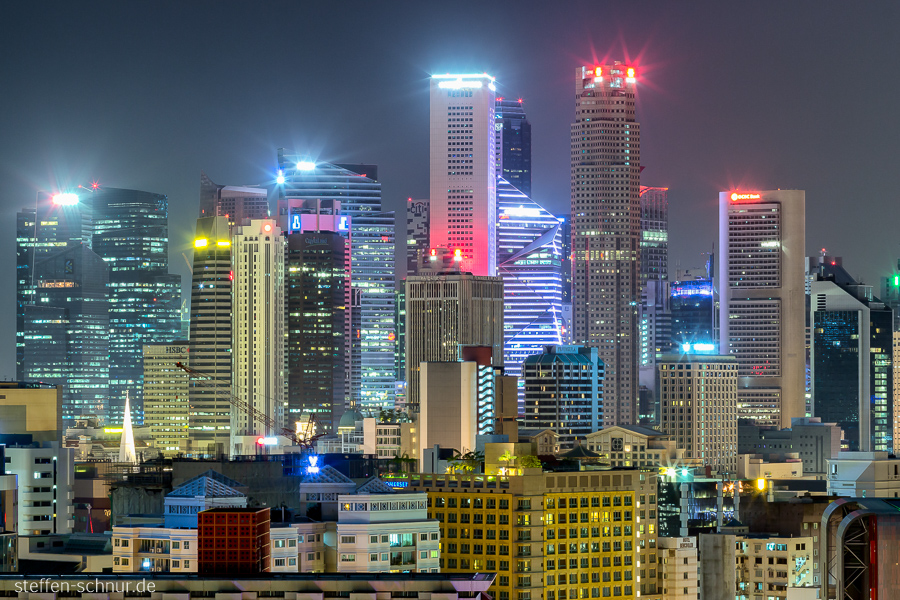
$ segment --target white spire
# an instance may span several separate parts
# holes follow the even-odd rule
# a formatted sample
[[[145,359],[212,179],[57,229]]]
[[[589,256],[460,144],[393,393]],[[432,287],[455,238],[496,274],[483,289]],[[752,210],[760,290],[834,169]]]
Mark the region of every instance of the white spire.
[[[124,419],[118,459],[120,463],[127,463],[136,464],[137,461],[130,409],[130,403],[128,394],[126,390],[126,403],[124,409]]]

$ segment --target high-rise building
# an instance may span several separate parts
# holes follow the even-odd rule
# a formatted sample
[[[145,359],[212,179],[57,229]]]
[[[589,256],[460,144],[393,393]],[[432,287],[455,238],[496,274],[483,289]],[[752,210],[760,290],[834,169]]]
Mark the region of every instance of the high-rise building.
[[[503,280],[498,277],[480,277],[465,273],[448,273],[436,275],[408,277],[406,283],[406,367],[407,401],[412,411],[417,411],[419,402],[419,369],[422,362],[454,362],[463,359],[463,350],[468,347],[481,347],[489,349],[491,366],[503,367]]]
[[[38,443],[61,441],[64,432],[61,409],[63,396],[63,385],[54,386],[35,382],[7,382],[0,382],[0,436],[13,436],[25,434],[29,435],[33,441]]]
[[[562,344],[562,225],[557,218],[502,178],[498,182],[498,274],[503,278],[504,294],[504,364],[507,375],[519,376],[526,357],[541,352],[544,346]],[[523,407],[524,394],[520,392],[520,414]]]
[[[21,362],[26,379],[63,386],[62,418],[69,424],[76,418],[86,415],[105,415],[109,393],[109,337],[108,266],[87,246],[77,242],[51,254],[37,256],[32,269],[31,304],[24,305],[24,343]]]
[[[187,340],[178,340],[172,343],[143,345],[143,366],[144,370],[143,387],[144,409],[144,425],[149,427],[152,443],[163,456],[170,457],[187,451],[190,447],[188,442],[190,434],[189,423],[190,412],[189,403],[189,374],[175,364],[179,362],[187,363],[189,355]]]
[[[893,329],[900,332],[900,259],[898,259],[895,271],[888,276],[881,278],[881,299],[887,306],[891,308],[894,314],[894,320]]]
[[[805,374],[805,275],[805,192],[798,190],[720,192],[719,198],[719,309],[720,353],[733,355],[739,364],[738,416],[782,428],[789,427],[792,418],[805,416],[804,378]]]
[[[667,196],[668,188],[641,186],[640,190],[641,258],[640,277],[642,284],[649,280],[668,281],[668,207]]]
[[[738,364],[733,356],[682,354],[662,356],[659,360],[660,430],[676,442],[677,447],[685,450],[684,458],[697,460],[704,466],[709,466],[719,473],[736,473],[738,443],[737,432]]]
[[[495,276],[497,267],[496,241],[497,231],[495,101],[494,78],[486,74],[448,74],[432,76],[430,88],[430,153],[431,161],[430,184],[430,244],[432,248],[442,247],[461,251],[461,270],[477,276]]]
[[[810,350],[810,372],[813,415],[827,422],[836,422],[845,434],[843,442],[850,451],[876,452],[893,450],[893,315],[891,309],[873,295],[872,287],[859,284],[839,265],[829,266],[822,265],[822,274],[811,285],[810,319],[812,334]]]
[[[407,275],[415,275],[419,259],[427,253],[430,248],[430,204],[428,200],[408,198],[407,207],[407,230],[406,241]]]
[[[138,424],[143,420],[142,384],[143,377],[142,352],[144,343],[170,342],[178,338],[180,332],[181,276],[168,273],[168,200],[165,195],[128,189],[98,188],[91,195],[93,222],[92,248],[109,266],[110,335],[109,346],[110,391],[108,418],[111,423],[122,423],[126,393],[130,398],[133,418]]]
[[[347,401],[345,358],[349,347],[347,343],[349,308],[347,301],[349,294],[349,241],[337,231],[319,230],[302,231],[294,230],[287,237],[286,263],[287,343],[287,382],[288,388],[286,422],[289,427],[306,415],[315,417],[318,433],[330,433],[336,430]]]
[[[233,276],[231,258],[231,235],[228,219],[223,216],[198,218],[195,232],[190,309],[189,366],[203,375],[204,381],[192,380],[189,391],[190,404],[189,423],[189,452],[196,456],[218,456],[228,451],[230,441],[232,378],[232,294]]]
[[[35,261],[60,251],[71,245],[85,244],[90,249],[92,232],[90,194],[36,192],[35,208],[25,208],[17,214],[16,235],[17,260],[16,265],[17,319],[16,339],[17,357],[17,379],[22,381],[28,378],[23,368],[25,305],[34,305]]]
[[[497,98],[495,108],[496,150],[496,171],[498,178],[503,178],[517,189],[530,198],[532,193],[531,182],[531,125],[527,119],[524,109],[522,99],[510,100],[503,98]]]
[[[394,323],[395,299],[394,212],[382,212],[381,185],[378,181],[377,166],[364,164],[333,164],[313,161],[304,156],[285,153],[284,149],[278,149],[279,176],[276,189],[279,226],[287,233],[300,227],[302,213],[309,210],[308,201],[318,201],[324,206],[327,201],[338,202],[340,215],[337,230],[348,236],[351,244],[351,343],[350,394],[351,402],[360,408],[370,409],[393,408],[395,383],[394,374],[394,352],[397,336]]]
[[[524,427],[535,430],[550,429],[559,434],[560,448],[571,449],[579,439],[602,428],[603,419],[604,375],[604,365],[598,357],[598,349],[575,346],[546,346],[541,353],[527,357],[523,365],[522,374],[524,381]]]
[[[277,435],[284,424],[285,392],[285,243],[281,230],[272,219],[251,221],[249,225],[236,227],[232,240],[232,269],[234,276],[232,299],[232,394],[276,424],[271,428],[252,416],[250,411],[238,409],[232,411],[231,433],[233,454],[254,454],[256,437]]]
[[[61,441],[39,443],[7,443],[4,450],[6,474],[16,474],[18,482],[18,535],[23,536],[72,533],[74,526],[73,488],[74,470],[74,449],[61,447]]]
[[[243,225],[254,219],[265,219],[269,217],[268,193],[266,189],[257,187],[227,186],[214,183],[205,173],[201,172],[200,197],[200,218],[218,216],[226,218],[231,225]]]
[[[639,346],[638,321],[641,222],[640,185],[640,127],[635,118],[635,68],[616,62],[611,65],[584,66],[575,70],[575,120],[571,128],[571,194],[574,343],[597,348],[605,366],[603,418],[605,426],[634,423],[637,417]]]

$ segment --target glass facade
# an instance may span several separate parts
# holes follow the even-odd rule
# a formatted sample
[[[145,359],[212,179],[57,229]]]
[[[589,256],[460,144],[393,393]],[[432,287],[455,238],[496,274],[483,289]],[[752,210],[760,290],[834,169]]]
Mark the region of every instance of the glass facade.
[[[542,352],[544,346],[562,344],[562,224],[557,218],[504,179],[498,179],[498,273],[504,280],[504,363],[506,374],[521,376],[524,358]],[[520,410],[524,399],[524,389],[520,383]]]
[[[312,161],[300,155],[288,154],[279,148],[278,157],[279,183],[276,188],[278,221],[282,229],[288,232],[295,230],[304,200],[340,201],[341,215],[347,215],[347,222],[339,222],[338,231],[351,240],[351,352],[350,401],[361,409],[393,408],[395,385],[395,352],[397,332],[395,326],[395,301],[394,212],[382,212],[381,185],[377,179],[377,166],[360,164],[342,165]]]
[[[346,239],[338,233],[322,231],[292,232],[287,236],[286,283],[287,325],[288,329],[287,354],[288,389],[286,423],[289,428],[304,415],[313,414],[317,423],[316,433],[333,433],[343,413],[346,401],[345,376],[346,320],[349,314],[346,301],[348,285]]]
[[[513,100],[498,98],[496,102],[495,115],[497,170],[498,177],[502,178],[531,198],[531,126],[527,119],[521,99]]]
[[[672,338],[671,342],[673,351],[679,351],[687,344],[708,344],[717,345],[718,341],[713,328],[715,312],[714,291],[712,279],[696,279],[688,281],[674,282],[670,288],[670,305]]]
[[[171,342],[180,336],[181,276],[168,274],[168,201],[166,195],[134,190],[107,188],[95,191],[91,197],[93,208],[93,249],[109,266],[110,333],[109,347],[110,369],[110,397],[108,407],[108,422],[122,423],[126,392],[131,400],[132,416],[136,423],[143,423],[142,387],[143,383],[142,348],[144,344]]]

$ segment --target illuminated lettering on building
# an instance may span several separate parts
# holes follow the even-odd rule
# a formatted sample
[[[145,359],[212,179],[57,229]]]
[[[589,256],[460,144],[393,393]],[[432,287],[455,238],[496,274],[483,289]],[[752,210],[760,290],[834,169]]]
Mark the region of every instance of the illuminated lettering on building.
[[[760,194],[745,193],[741,194],[736,193],[732,193],[730,197],[732,201],[745,200],[760,199]]]
[[[76,283],[72,281],[42,281],[39,287],[44,288],[72,288],[77,287]]]

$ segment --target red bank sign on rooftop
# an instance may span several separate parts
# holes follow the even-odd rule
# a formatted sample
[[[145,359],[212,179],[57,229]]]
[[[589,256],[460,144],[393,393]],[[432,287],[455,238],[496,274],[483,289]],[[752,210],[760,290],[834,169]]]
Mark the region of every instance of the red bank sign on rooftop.
[[[732,201],[760,199],[761,198],[760,194],[750,193],[738,193],[734,192],[736,193],[732,193],[730,197]]]

